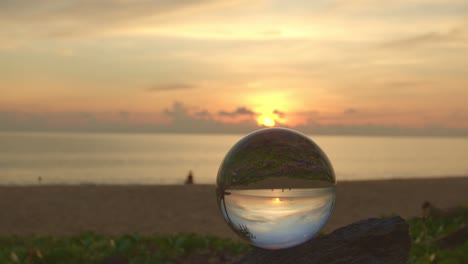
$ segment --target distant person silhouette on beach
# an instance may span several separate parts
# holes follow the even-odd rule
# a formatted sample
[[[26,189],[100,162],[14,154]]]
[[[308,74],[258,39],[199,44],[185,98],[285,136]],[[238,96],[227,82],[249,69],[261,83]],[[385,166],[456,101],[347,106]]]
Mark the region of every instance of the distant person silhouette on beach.
[[[187,185],[195,184],[194,183],[194,179],[192,171],[190,170],[186,180],[185,183]]]

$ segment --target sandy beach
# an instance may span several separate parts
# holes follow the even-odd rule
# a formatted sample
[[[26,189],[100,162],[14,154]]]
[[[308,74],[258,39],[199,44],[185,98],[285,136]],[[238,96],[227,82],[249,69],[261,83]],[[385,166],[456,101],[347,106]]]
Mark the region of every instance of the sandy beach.
[[[109,234],[132,233],[137,232],[143,234],[189,232],[208,234],[237,239],[236,235],[226,225],[216,205],[214,186],[208,185],[176,186],[99,186],[88,185],[84,186],[0,186],[0,235],[23,234],[73,234],[85,231],[92,231]],[[337,197],[335,209],[324,231],[329,232],[337,228],[361,219],[381,216],[385,214],[396,213],[405,218],[421,215],[421,204],[427,200],[440,207],[451,207],[468,203],[468,177],[463,178],[421,179],[340,182],[337,186]]]

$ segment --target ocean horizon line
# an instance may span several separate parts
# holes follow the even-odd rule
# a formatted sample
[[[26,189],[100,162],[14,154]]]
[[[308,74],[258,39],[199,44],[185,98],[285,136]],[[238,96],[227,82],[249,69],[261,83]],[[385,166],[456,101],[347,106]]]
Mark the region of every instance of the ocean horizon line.
[[[70,130],[0,130],[0,134],[42,134],[71,135],[75,134],[86,135],[100,135],[104,134],[115,135],[231,135],[247,135],[258,130],[267,128],[269,127],[259,127],[258,129],[241,132],[221,132],[199,131],[193,131],[189,132],[181,131],[111,131],[113,130],[106,131]],[[390,138],[394,137],[399,138],[406,138],[404,137],[413,138],[417,137],[426,138],[468,138],[468,132],[459,134],[437,133],[351,133],[347,132],[341,133],[328,133],[308,131],[287,127],[280,127],[282,128],[293,129],[309,136],[328,136],[335,137],[333,136],[346,137],[386,137]]]

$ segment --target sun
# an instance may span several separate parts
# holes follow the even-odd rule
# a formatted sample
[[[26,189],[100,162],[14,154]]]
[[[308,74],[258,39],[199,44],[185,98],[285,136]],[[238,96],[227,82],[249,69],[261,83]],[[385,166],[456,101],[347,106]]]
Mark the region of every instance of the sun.
[[[271,127],[275,126],[276,123],[275,118],[273,115],[267,115],[263,114],[259,116],[257,120],[257,123],[262,126]]]
[[[273,201],[274,204],[279,204],[281,202],[280,198],[274,198]]]

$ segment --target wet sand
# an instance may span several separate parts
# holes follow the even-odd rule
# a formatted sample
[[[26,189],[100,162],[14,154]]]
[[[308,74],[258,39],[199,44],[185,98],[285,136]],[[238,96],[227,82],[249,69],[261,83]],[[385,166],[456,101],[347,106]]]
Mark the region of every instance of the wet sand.
[[[224,237],[237,238],[225,223],[216,205],[215,187],[210,185],[176,186],[85,186],[0,186],[0,235],[20,234],[73,234],[85,231],[94,231],[100,233],[113,234],[132,233],[137,232],[142,234],[190,232],[215,235]],[[323,231],[328,232],[358,220],[396,213],[405,218],[421,215],[421,204],[427,200],[439,207],[452,207],[468,203],[468,177],[463,178],[427,179],[340,182],[337,186],[337,197],[335,210]]]

